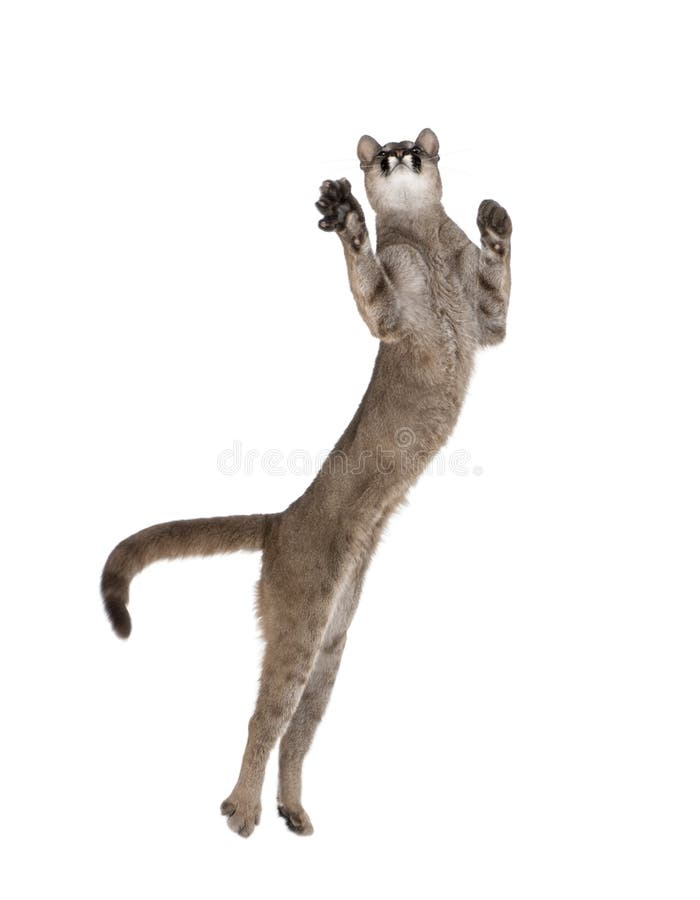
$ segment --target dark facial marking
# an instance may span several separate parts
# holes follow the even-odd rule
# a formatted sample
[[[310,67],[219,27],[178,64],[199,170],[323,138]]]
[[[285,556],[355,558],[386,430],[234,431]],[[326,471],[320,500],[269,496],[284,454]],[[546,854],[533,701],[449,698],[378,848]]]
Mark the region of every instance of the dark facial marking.
[[[415,172],[419,173],[421,170],[421,162],[420,155],[422,151],[416,145],[412,145],[411,142],[405,141],[399,144],[393,143],[388,144],[378,152],[377,157],[380,162],[380,169],[385,176],[388,176],[392,170],[389,163],[389,158],[393,156],[399,159],[405,159],[410,156],[412,167]]]

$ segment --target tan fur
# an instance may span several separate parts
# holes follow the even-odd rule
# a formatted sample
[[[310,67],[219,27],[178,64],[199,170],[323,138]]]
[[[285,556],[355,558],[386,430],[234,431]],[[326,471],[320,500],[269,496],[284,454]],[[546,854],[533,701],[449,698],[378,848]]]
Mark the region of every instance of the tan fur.
[[[372,378],[357,412],[307,491],[280,514],[172,522],[146,529],[119,543],[106,562],[102,584],[105,607],[119,636],[129,636],[128,585],[135,574],[155,559],[262,548],[263,552],[257,604],[265,645],[259,693],[238,781],[221,808],[233,830],[247,837],[259,821],[261,788],[269,754],[280,736],[278,809],[294,832],[310,835],[313,826],[301,803],[301,767],[328,702],[368,565],[386,521],[454,427],[466,391],[476,349],[504,338],[510,283],[510,218],[495,201],[484,201],[479,208],[480,249],[447,217],[441,204],[437,137],[426,128],[414,142],[381,145],[366,135],[358,145],[367,194],[377,216],[377,253],[373,253],[361,208],[345,179],[324,182],[317,206],[324,214],[319,227],[337,233],[343,246],[352,293],[370,332],[381,340]]]

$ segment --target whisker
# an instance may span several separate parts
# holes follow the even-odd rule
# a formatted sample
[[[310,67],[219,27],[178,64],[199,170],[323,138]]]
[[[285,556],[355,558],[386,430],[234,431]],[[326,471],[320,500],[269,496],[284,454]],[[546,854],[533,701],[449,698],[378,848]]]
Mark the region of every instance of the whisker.
[[[464,148],[450,149],[446,151],[441,149],[441,157],[448,156],[456,155],[458,154],[471,153],[475,152],[473,147],[468,147]]]
[[[318,160],[319,165],[347,164],[357,163],[357,157],[346,157],[346,158]]]
[[[448,166],[440,165],[440,171],[446,173],[456,174],[468,176],[472,176],[474,174],[473,172],[455,168]]]

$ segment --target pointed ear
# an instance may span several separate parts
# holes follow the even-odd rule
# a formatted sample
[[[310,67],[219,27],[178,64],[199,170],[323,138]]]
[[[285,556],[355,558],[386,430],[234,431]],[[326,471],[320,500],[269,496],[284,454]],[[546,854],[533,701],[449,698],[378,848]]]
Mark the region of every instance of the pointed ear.
[[[369,165],[374,159],[381,146],[375,139],[368,135],[363,135],[358,142],[357,151],[358,157],[362,165]]]
[[[438,155],[439,147],[439,142],[437,137],[431,129],[425,128],[420,133],[416,139],[415,143],[423,149],[429,157],[435,157]]]

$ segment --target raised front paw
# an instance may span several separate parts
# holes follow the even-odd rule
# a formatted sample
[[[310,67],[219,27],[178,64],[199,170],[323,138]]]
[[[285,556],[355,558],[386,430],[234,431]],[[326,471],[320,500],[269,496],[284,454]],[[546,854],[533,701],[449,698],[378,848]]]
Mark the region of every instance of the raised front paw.
[[[323,218],[318,222],[319,228],[325,231],[335,231],[342,234],[348,229],[352,230],[351,240],[356,244],[356,239],[360,238],[365,229],[364,222],[364,216],[361,206],[351,193],[351,184],[347,179],[343,178],[337,180],[325,180],[320,189],[320,197],[316,204],[317,209],[323,214]]]
[[[486,199],[480,204],[477,216],[477,224],[483,238],[490,238],[488,243],[498,249],[499,238],[505,241],[509,239],[512,231],[512,222],[505,208],[494,200]]]

